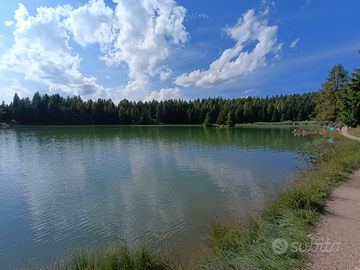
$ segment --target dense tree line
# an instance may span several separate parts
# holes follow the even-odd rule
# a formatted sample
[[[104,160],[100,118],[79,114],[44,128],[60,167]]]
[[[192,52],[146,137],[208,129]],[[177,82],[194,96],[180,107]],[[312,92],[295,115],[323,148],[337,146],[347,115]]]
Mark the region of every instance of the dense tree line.
[[[7,122],[14,120],[20,123],[69,124],[151,124],[155,123],[174,124],[200,124],[204,122],[206,117],[210,123],[234,125],[235,123],[272,122],[279,122],[287,120],[297,121],[312,120],[315,116],[315,108],[317,104],[318,93],[311,93],[288,95],[278,95],[264,98],[254,97],[231,99],[215,98],[197,99],[192,101],[176,100],[141,102],[132,102],[125,99],[116,104],[110,99],[103,99],[83,101],[80,96],[76,96],[64,98],[58,94],[50,95],[42,95],[37,91],[32,98],[20,98],[16,93],[12,102],[8,105],[3,102],[0,108],[0,120]]]

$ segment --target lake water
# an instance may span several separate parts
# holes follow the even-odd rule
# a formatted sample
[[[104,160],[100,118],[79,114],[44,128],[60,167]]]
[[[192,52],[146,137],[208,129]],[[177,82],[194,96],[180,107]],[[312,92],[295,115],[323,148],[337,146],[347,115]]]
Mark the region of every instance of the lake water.
[[[294,127],[241,126],[231,129],[204,128],[200,126],[19,126],[0,130],[0,269],[12,269],[27,263],[40,266],[51,263],[56,258],[72,252],[82,246],[103,246],[121,240],[132,244],[139,240],[149,243],[156,248],[173,247],[175,252],[189,253],[206,234],[209,220],[213,218],[241,217],[264,208],[266,190],[272,190],[291,183],[294,167],[303,165],[296,160],[295,148],[316,136],[292,136],[291,131]]]

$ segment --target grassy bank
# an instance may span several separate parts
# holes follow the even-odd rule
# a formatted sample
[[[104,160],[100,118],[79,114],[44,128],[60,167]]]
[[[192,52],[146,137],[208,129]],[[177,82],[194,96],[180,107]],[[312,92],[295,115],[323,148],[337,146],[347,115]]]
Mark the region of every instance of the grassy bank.
[[[360,167],[360,143],[344,137],[338,132],[325,132],[324,137],[304,148],[302,152],[310,154],[309,162],[316,163],[311,169],[303,171],[295,178],[293,189],[280,192],[276,199],[265,211],[260,218],[251,220],[248,224],[231,226],[218,223],[214,223],[212,227],[212,241],[211,248],[214,255],[197,267],[199,269],[302,269],[304,254],[299,247],[305,248],[305,244],[310,242],[309,235],[313,232],[315,225],[325,208],[327,199],[334,187],[346,179],[352,172]],[[279,238],[284,239],[289,246],[287,250],[283,246],[284,241],[280,241],[277,245],[273,245],[274,241]],[[326,139],[333,139],[333,144],[328,143]],[[286,250],[283,254],[278,254]]]
[[[333,189],[343,181],[355,170],[360,167],[360,143],[349,139],[336,132],[325,131],[322,137],[304,147],[301,151],[308,162],[314,165],[310,169],[301,171],[294,180],[294,184],[292,190],[284,190],[279,193],[274,202],[270,204],[260,218],[255,218],[244,224],[223,224],[219,222],[212,222],[211,231],[210,255],[192,268],[197,269],[295,269],[302,269],[304,253],[293,247],[304,247],[310,240],[309,236],[313,231],[317,221],[325,208],[327,199]],[[42,270],[78,270],[159,269],[182,269],[168,254],[161,252],[153,252],[141,245],[133,249],[121,244],[114,244],[104,251],[96,252],[89,250],[82,250],[72,256],[68,256],[51,266]],[[284,241],[288,243],[289,247],[283,254],[277,254],[282,250]],[[273,247],[273,242],[280,238],[285,240]],[[333,143],[329,143],[327,139],[332,139]]]

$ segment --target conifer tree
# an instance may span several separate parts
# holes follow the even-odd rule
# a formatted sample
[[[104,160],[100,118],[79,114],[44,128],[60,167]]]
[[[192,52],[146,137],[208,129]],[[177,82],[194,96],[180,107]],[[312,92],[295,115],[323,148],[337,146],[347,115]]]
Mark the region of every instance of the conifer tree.
[[[232,127],[234,127],[236,123],[235,118],[235,116],[232,110],[230,110],[227,116],[227,120],[226,122],[227,126]]]
[[[344,91],[345,85],[348,81],[348,71],[344,69],[344,67],[340,64],[333,66],[329,73],[327,80],[324,84],[321,84],[322,88],[319,92],[319,102],[316,108],[318,113],[317,120],[324,121],[335,121],[339,114],[339,110],[337,106],[337,100],[341,95]]]
[[[344,94],[339,98],[337,104],[340,110],[340,120],[345,124],[355,127],[360,124],[360,69],[355,69],[356,73],[352,73],[352,78],[350,78],[350,83],[347,84]]]
[[[211,127],[212,126],[210,120],[210,114],[209,111],[206,115],[203,125],[205,126],[203,127]]]
[[[3,114],[5,114],[5,113],[2,108],[1,106],[0,108],[0,122],[2,122]]]

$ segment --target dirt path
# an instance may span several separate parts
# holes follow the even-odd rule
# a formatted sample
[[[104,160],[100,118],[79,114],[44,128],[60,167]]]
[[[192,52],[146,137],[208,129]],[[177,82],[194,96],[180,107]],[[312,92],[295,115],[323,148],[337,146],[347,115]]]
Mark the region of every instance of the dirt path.
[[[360,138],[357,137],[352,135],[348,134],[348,132],[346,128],[343,128],[342,130],[342,134],[347,137],[351,138],[351,139],[360,141]]]
[[[334,269],[339,270],[360,270],[360,170],[358,170],[345,182],[335,189],[330,197],[326,210],[317,227],[316,232],[311,236],[313,245],[311,247],[312,252],[307,252],[306,259],[305,269],[312,270],[330,270]],[[360,138],[349,135],[346,129],[341,133],[345,136],[360,141]]]

